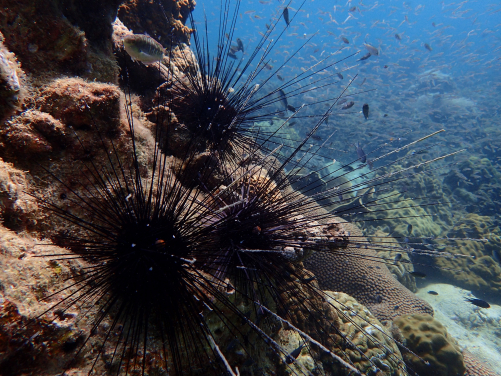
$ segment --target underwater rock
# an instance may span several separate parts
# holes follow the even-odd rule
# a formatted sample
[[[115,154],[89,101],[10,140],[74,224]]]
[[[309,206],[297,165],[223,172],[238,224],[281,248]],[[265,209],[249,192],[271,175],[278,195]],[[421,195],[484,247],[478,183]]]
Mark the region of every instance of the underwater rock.
[[[87,150],[79,144],[89,144],[88,139],[81,134],[81,143],[77,141],[74,135],[75,130],[88,130],[94,127],[102,134],[112,138],[117,134],[121,121],[120,90],[113,85],[94,82],[90,83],[80,78],[62,78],[53,81],[38,92],[37,96],[31,99],[38,110],[31,109],[11,118],[0,131],[0,142],[3,147],[1,156],[10,160],[25,163],[41,156],[48,158],[51,152],[57,154],[71,146],[79,146],[71,150],[72,153],[88,153],[93,150],[87,146]],[[91,137],[99,138],[95,132]]]
[[[58,297],[45,302],[40,300],[47,296],[60,279],[69,278],[72,274],[67,265],[78,265],[73,262],[49,262],[41,257],[35,257],[42,254],[42,248],[49,252],[64,253],[68,251],[51,246],[45,241],[43,247],[36,246],[37,240],[25,234],[21,236],[0,225],[0,263],[2,267],[0,271],[0,354],[0,374],[5,375],[33,374],[44,375],[61,373],[65,365],[75,354],[76,344],[81,343],[79,327],[75,321],[73,311],[68,311],[60,317],[39,317]],[[65,295],[70,292],[61,292],[59,296]]]
[[[34,211],[38,208],[34,199],[26,194],[27,183],[26,182],[26,173],[13,167],[11,163],[6,163],[0,158],[0,220],[6,227],[17,231],[33,227],[36,223]]]
[[[112,53],[111,36],[112,29],[111,25],[119,3],[115,0],[110,2],[70,0],[64,1],[36,1],[22,0],[14,2],[7,0],[0,0],[2,15],[0,22],[0,31],[5,35],[5,44],[18,58],[26,72],[32,74],[35,81],[42,82],[49,76],[55,76],[63,74],[76,75],[105,82],[116,82],[118,75],[118,70]]]
[[[448,335],[445,327],[430,315],[415,314],[401,316],[394,319],[394,330],[398,329],[399,333],[404,339],[403,344],[416,355],[403,350],[403,356],[407,365],[421,376],[452,376],[463,375],[465,371],[465,366],[462,353],[453,338]],[[429,362],[429,365],[424,364],[423,360]],[[417,355],[424,360],[419,359]]]
[[[182,43],[189,44],[191,34],[192,30],[185,25],[189,15],[195,6],[195,0],[174,0],[154,2],[143,0],[127,0],[120,5],[118,12],[118,16],[127,28],[131,29],[137,34],[147,34],[149,35],[165,46],[170,45],[173,40],[175,44]],[[168,21],[169,26],[165,26]]]
[[[3,43],[4,38],[1,32],[0,34],[0,124],[18,109],[22,101],[21,79],[24,75],[15,57],[15,55],[7,50]]]
[[[429,304],[416,296],[392,276],[386,265],[378,260],[376,253],[373,249],[361,249],[348,246],[348,251],[327,253],[323,252],[315,252],[305,262],[305,266],[317,276],[320,288],[326,290],[342,291],[354,297],[359,302],[364,305],[380,320],[391,320],[395,317],[405,314],[433,314],[433,310]],[[340,220],[340,224],[345,233],[356,237],[358,242],[365,238],[360,229],[354,225]]]
[[[95,126],[102,132],[112,134],[117,131],[120,121],[120,91],[116,85],[93,82],[89,82],[79,78],[63,78],[54,80],[43,89],[38,97],[35,99],[36,105],[40,110],[48,113],[65,124],[77,128]]]
[[[32,110],[28,110],[15,117],[14,117],[6,123],[4,128],[0,130],[0,138],[3,149],[2,156],[8,156],[12,160],[20,159],[25,160],[33,158],[38,158],[42,155],[47,155],[52,152],[60,151],[73,143],[73,142],[67,134],[64,124],[49,114],[40,111]]]

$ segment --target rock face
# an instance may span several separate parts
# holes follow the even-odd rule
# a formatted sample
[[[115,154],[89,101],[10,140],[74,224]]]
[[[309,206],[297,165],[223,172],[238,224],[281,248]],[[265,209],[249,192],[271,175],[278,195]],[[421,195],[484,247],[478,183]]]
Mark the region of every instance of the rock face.
[[[14,54],[7,49],[4,44],[4,37],[0,31],[0,124],[18,108],[22,101],[22,94],[21,79],[24,75]]]
[[[1,0],[0,5],[2,12],[2,16],[0,20],[0,31],[5,35],[5,44],[10,51],[14,52],[26,72],[36,75],[37,80],[46,78],[37,75],[54,76],[60,74],[77,75],[108,82],[117,82],[118,72],[112,53],[112,45],[111,41],[112,29],[111,24],[115,18],[119,1],[93,1],[65,0],[37,1],[22,0],[14,2],[7,0]]]
[[[404,340],[403,343],[412,353],[403,350],[403,354],[406,364],[408,365],[421,376],[459,376],[463,375],[466,369],[461,351],[453,339],[448,335],[445,327],[431,316],[427,315],[414,314],[397,317],[393,322],[395,326]],[[423,362],[428,361],[429,365]]]

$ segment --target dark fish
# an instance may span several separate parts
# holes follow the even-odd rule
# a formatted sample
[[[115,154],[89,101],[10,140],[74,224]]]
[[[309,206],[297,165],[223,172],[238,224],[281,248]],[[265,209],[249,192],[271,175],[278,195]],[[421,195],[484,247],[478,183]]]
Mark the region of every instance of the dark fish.
[[[288,105],[287,98],[284,91],[281,89],[278,90],[278,91],[281,103],[282,103],[285,109],[288,109]]]
[[[383,117],[388,117],[388,114],[384,114]]]
[[[237,40],[238,50],[244,52],[244,47],[243,43],[240,38],[237,38]]]
[[[402,256],[403,255],[399,253],[398,255],[397,253],[394,259],[394,261],[395,263],[399,261],[400,259],[401,261]]]
[[[320,136],[316,135],[312,135],[311,138],[315,140],[320,141],[322,138]]]
[[[351,108],[355,103],[352,101],[351,101],[347,103],[342,106],[342,108],[343,110]]]
[[[483,300],[476,298],[466,298],[465,301],[469,302],[472,304],[482,308],[490,308],[490,307],[489,303]]]
[[[431,290],[427,292],[429,293],[427,294],[434,295],[440,295],[436,292]]]
[[[357,149],[357,154],[359,158],[359,159],[362,163],[366,163],[366,155],[359,143],[358,141],[357,144],[355,146]]]
[[[382,303],[383,299],[381,295],[375,295],[375,302],[379,304],[380,303]]]
[[[237,59],[237,56],[233,53],[230,51],[227,53],[228,57],[229,57],[233,59]]]
[[[427,43],[425,43],[424,46],[428,51],[432,51],[432,50],[431,46]]]
[[[351,12],[355,12],[357,9],[357,7],[355,6],[352,7],[348,10]]]
[[[369,118],[369,106],[368,104],[364,104],[363,107],[363,114],[366,120]]]
[[[361,61],[368,59],[370,56],[371,58],[371,53],[369,52],[363,56],[358,60]]]
[[[304,341],[299,347],[294,350],[288,355],[287,356],[285,360],[287,364],[289,364],[293,363],[297,359],[301,352],[301,351],[305,345]]]
[[[344,77],[341,73],[336,73],[339,79],[340,77],[341,80],[345,78]]]
[[[314,276],[311,277],[303,279],[301,279],[301,282],[304,283],[308,283],[316,279],[316,277]]]
[[[280,81],[284,81],[284,78],[278,74],[276,75],[277,77]]]
[[[409,273],[415,277],[420,278],[426,278],[426,274],[420,272],[414,271]]]
[[[402,40],[401,36],[397,33],[396,32],[395,37],[396,39],[400,41],[401,40]]]
[[[292,105],[287,105],[287,108],[289,111],[296,112],[295,106],[294,108]]]
[[[387,69],[388,67],[388,65],[384,65],[384,69]]]
[[[348,39],[346,37],[342,36],[341,39],[345,44],[349,44],[350,43]]]
[[[290,121],[289,126],[293,126],[298,122],[293,121],[295,122],[291,122]]]
[[[434,22],[432,22],[432,26],[435,27],[436,27],[436,23]]]
[[[289,26],[290,22],[289,17],[289,12],[288,7],[285,7],[284,11],[283,12],[283,17],[285,21],[287,26]]]
[[[411,235],[413,228],[412,224],[408,224],[407,228],[408,234],[409,235]]]

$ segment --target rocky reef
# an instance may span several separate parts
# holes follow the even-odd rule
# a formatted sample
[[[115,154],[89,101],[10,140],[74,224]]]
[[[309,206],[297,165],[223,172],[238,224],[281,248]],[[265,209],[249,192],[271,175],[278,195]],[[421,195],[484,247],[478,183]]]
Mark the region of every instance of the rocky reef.
[[[402,343],[412,352],[404,352],[403,354],[407,364],[420,375],[425,376],[446,376],[463,375],[465,371],[465,367],[462,354],[459,348],[453,339],[448,335],[445,327],[430,315],[426,315],[414,314],[397,317],[393,322],[398,333],[393,335],[397,338],[402,337],[403,339]]]
[[[64,281],[79,278],[90,264],[81,260],[50,261],[40,256],[65,254],[67,244],[57,243],[58,235],[72,231],[71,225],[52,215],[41,203],[54,203],[77,215],[83,209],[67,195],[84,191],[94,183],[86,180],[81,170],[86,163],[106,163],[108,156],[102,146],[103,140],[113,143],[113,150],[128,163],[131,150],[129,120],[123,109],[127,104],[134,122],[135,146],[141,173],[148,177],[155,147],[152,119],[161,114],[175,117],[171,110],[151,102],[161,81],[169,71],[183,72],[193,68],[193,62],[178,57],[188,56],[191,31],[185,23],[196,2],[190,0],[152,2],[135,0],[98,2],[91,0],[16,1],[0,0],[2,17],[0,21],[0,261],[0,373],[10,375],[26,373],[51,375],[60,373],[72,358],[75,366],[66,372],[87,373],[93,366],[91,352],[105,343],[110,320],[103,321],[85,351],[75,357],[75,350],[82,345],[92,326],[83,313],[92,308],[85,305],[71,311],[53,310],[43,316],[58,300],[69,296],[74,290],[59,290]],[[476,375],[480,366],[468,354],[463,357],[441,325],[431,317],[433,310],[427,302],[413,294],[416,288],[409,257],[404,254],[402,262],[387,266],[376,259],[392,259],[393,252],[379,252],[350,247],[339,253],[316,253],[306,261],[306,268],[317,277],[319,289],[326,290],[324,311],[311,313],[290,299],[291,312],[302,325],[300,329],[313,336],[317,334],[309,325],[309,320],[322,321],[331,340],[328,349],[369,376],[376,366],[385,375],[405,375],[402,358],[418,370],[421,362],[404,352],[404,359],[387,325],[393,320],[400,329],[407,347],[432,364],[433,370],[449,376],[443,369],[444,362],[455,362],[454,374]],[[360,228],[341,219],[337,222],[345,235],[377,242],[379,237],[389,238],[388,225],[394,237],[407,237],[409,222],[413,225],[413,236],[439,236],[443,225],[453,225],[449,237],[489,238],[489,243],[479,242],[465,251],[476,259],[436,261],[444,269],[469,268],[459,276],[443,272],[466,287],[499,291],[501,270],[497,264],[500,234],[485,217],[473,214],[454,224],[444,207],[435,211],[437,220],[432,222],[421,219],[422,209],[414,208],[405,213],[415,218],[407,223],[389,220],[363,233]],[[212,327],[216,337],[229,351],[229,358],[245,372],[263,375],[304,373],[350,375],[350,371],[321,351],[304,349],[290,367],[287,357],[269,350],[269,344],[263,341],[255,349],[259,362],[250,362],[251,354],[244,354],[224,328]],[[173,54],[163,59],[160,70],[135,62],[124,52],[120,39],[130,33],[148,33],[173,50]],[[444,180],[456,199],[474,203],[475,196],[487,186],[486,176],[495,174],[486,161],[479,184],[462,187],[460,177],[451,174]],[[301,335],[275,317],[269,317],[276,329],[268,334],[286,351],[291,352],[301,345]],[[420,175],[420,180],[413,180],[413,191],[425,196],[440,189],[430,176]],[[183,141],[174,139],[188,136],[179,131],[167,146],[172,154],[165,162],[179,167]],[[372,192],[363,192],[351,196],[349,205],[364,205]],[[160,374],[161,351],[148,354],[153,369]],[[109,354],[93,370],[98,373],[107,373],[111,367]],[[208,153],[200,153],[193,161],[194,171],[207,164]],[[326,184],[318,192],[351,183],[339,180]],[[208,183],[211,187],[220,184],[221,179],[216,175]],[[379,218],[368,209],[365,218]],[[383,209],[391,210],[391,203],[380,203]],[[354,347],[347,346],[342,337],[349,338]],[[436,351],[433,355],[424,355],[423,349]],[[131,97],[123,91],[137,89]],[[126,66],[130,81],[123,78]],[[290,287],[292,291],[301,287],[299,283]],[[403,246],[393,239],[394,247]],[[330,205],[339,207],[335,199]]]

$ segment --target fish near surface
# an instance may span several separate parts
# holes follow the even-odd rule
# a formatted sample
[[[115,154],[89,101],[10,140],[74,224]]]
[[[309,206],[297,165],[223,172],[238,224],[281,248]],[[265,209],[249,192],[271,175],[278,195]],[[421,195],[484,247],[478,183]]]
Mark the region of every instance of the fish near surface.
[[[236,38],[238,39],[235,41],[237,41],[238,49],[239,51],[244,52],[244,46],[242,40],[240,38]]]
[[[364,44],[364,45],[370,54],[375,56],[379,56],[379,50],[373,46],[369,44],[365,43]]]
[[[283,15],[284,21],[285,21],[287,26],[289,26],[290,22],[289,15],[289,11],[288,7],[285,7],[284,12],[283,10]]]
[[[369,106],[368,104],[364,104],[362,109],[363,113],[364,116],[366,120],[369,118]]]
[[[352,107],[353,107],[354,103],[355,102],[351,101],[345,104],[341,107],[343,110],[348,109]]]
[[[162,60],[164,55],[164,49],[161,44],[156,41],[152,38],[147,35],[141,34],[134,34],[126,36],[123,40],[124,47],[126,51],[134,60],[139,61],[145,64],[149,64],[157,62]]]
[[[371,57],[373,55],[369,52],[363,56],[358,60],[361,61],[362,61],[367,59]]]
[[[286,360],[285,360],[287,364],[289,364],[293,363],[297,359],[300,354],[302,350],[305,345],[305,343],[304,343],[294,350],[288,355],[287,354]]]
[[[361,163],[366,163],[367,159],[366,155],[361,146],[359,142],[357,142],[357,144],[355,146],[357,150],[357,155]]]

